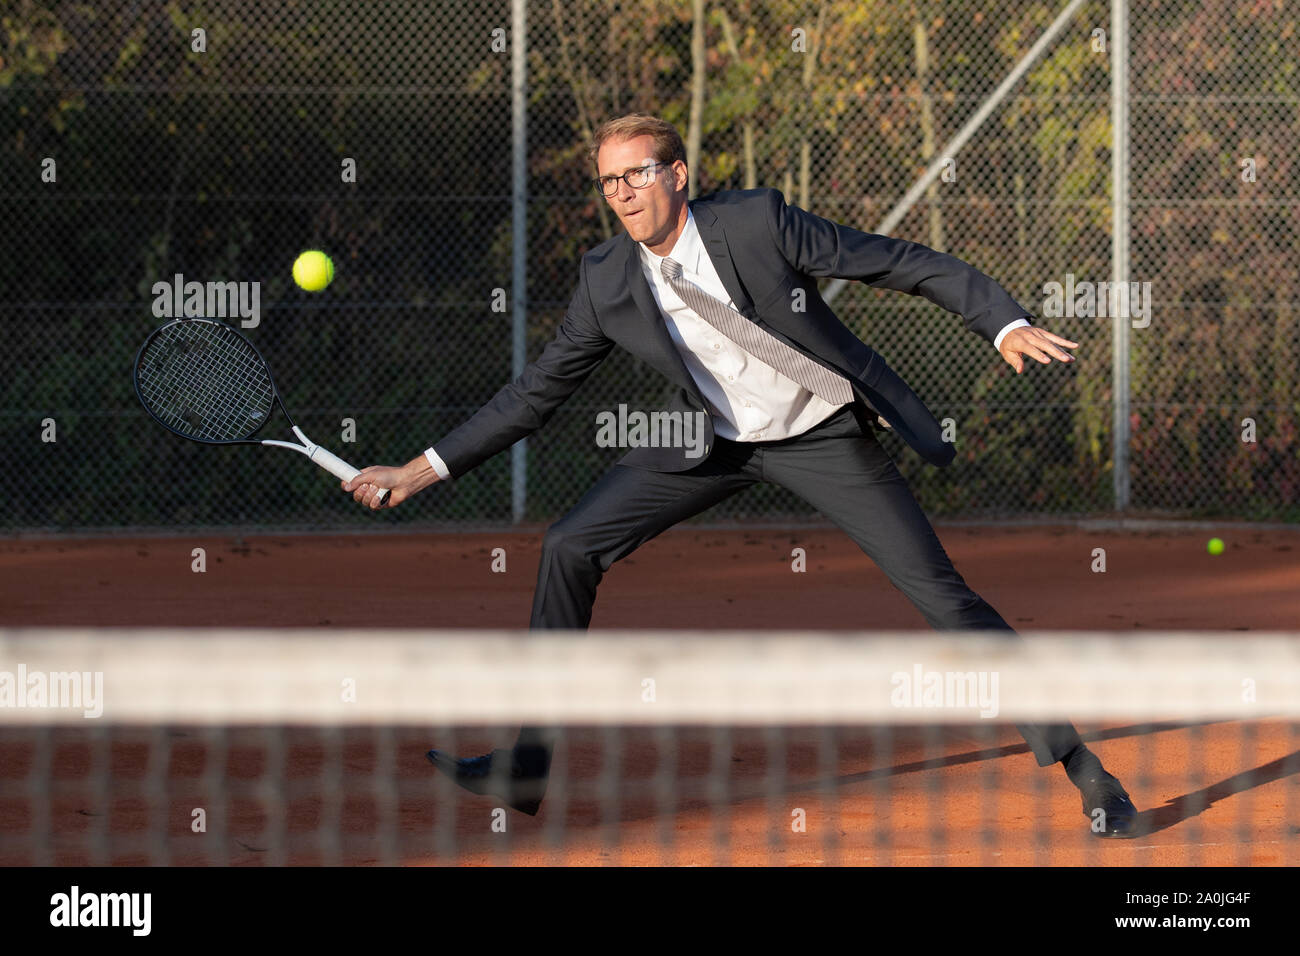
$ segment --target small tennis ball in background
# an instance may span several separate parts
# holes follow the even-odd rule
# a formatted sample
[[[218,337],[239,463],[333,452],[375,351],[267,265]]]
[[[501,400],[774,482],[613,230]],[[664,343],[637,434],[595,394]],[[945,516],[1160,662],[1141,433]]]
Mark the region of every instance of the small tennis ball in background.
[[[1217,556],[1223,554],[1226,545],[1222,539],[1216,537],[1211,539],[1207,543],[1207,550],[1209,554]]]
[[[325,253],[318,250],[308,250],[299,255],[293,265],[293,278],[297,285],[307,291],[314,292],[323,290],[333,280],[334,268],[331,260]]]

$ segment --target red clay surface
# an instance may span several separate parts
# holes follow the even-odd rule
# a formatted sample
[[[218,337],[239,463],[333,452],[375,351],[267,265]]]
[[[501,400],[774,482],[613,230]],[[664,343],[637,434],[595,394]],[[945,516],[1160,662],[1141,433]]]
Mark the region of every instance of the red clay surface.
[[[950,728],[930,740],[905,730],[886,749],[870,729],[842,728],[827,750],[814,730],[790,733],[783,761],[767,750],[762,731],[747,730],[716,741],[708,729],[682,730],[666,740],[636,729],[611,748],[598,729],[574,729],[558,751],[552,788],[538,818],[506,813],[506,833],[493,832],[495,800],[464,794],[433,774],[422,754],[432,744],[472,754],[510,742],[508,731],[461,730],[453,740],[414,728],[344,731],[335,741],[301,729],[282,735],[283,751],[257,731],[232,731],[221,747],[192,730],[115,730],[107,748],[86,731],[0,731],[0,863],[147,862],[673,863],[882,864],[1276,864],[1300,862],[1300,733],[1278,722],[1177,727],[1079,726],[1143,811],[1144,836],[1124,842],[1090,838],[1077,795],[1058,768],[1040,769],[1011,727]],[[541,533],[384,536],[8,540],[0,543],[0,624],[4,626],[523,627],[527,624]],[[957,568],[1013,625],[1025,630],[1296,630],[1300,618],[1300,534],[1284,531],[1221,531],[1228,553],[1207,556],[1204,532],[962,527],[939,528]],[[729,531],[678,529],[653,541],[612,569],[602,586],[593,627],[924,630],[921,617],[849,540],[834,530]],[[50,800],[27,790],[47,758],[54,778]],[[208,833],[191,833],[192,808],[209,808]],[[790,552],[797,546],[807,551],[807,574],[792,574]],[[491,572],[492,549],[506,549],[507,573]],[[207,573],[190,570],[195,547],[207,549]],[[1106,549],[1106,573],[1092,572],[1095,548]]]

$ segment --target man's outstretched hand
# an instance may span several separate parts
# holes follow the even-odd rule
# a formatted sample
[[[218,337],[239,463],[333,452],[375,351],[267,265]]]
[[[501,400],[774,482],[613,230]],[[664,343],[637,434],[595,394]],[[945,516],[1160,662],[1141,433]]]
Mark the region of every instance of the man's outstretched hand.
[[[1067,364],[1074,361],[1076,357],[1058,347],[1078,348],[1078,343],[1072,342],[1038,327],[1029,326],[1015,329],[1005,335],[999,348],[1000,353],[1019,375],[1024,369],[1025,357],[1031,358],[1042,364],[1050,364],[1053,358]]]
[[[354,500],[371,509],[392,508],[406,500],[419,491],[441,479],[429,464],[425,456],[421,455],[403,467],[371,466],[364,469],[350,481],[340,483],[343,490],[352,493]],[[382,506],[377,500],[379,488],[387,488],[391,491]]]

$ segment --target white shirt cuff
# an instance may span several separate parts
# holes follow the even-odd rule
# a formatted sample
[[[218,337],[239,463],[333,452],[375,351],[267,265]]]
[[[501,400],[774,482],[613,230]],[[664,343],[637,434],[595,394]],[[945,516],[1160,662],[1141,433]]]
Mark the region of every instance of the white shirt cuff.
[[[1014,321],[1005,326],[996,337],[994,341],[995,349],[999,349],[1003,338],[1011,331],[1017,328],[1028,327],[1031,323],[1026,319],[1022,318]]]
[[[449,470],[444,462],[436,453],[433,447],[430,447],[423,452],[426,458],[441,480],[446,480],[450,479],[450,475]]]

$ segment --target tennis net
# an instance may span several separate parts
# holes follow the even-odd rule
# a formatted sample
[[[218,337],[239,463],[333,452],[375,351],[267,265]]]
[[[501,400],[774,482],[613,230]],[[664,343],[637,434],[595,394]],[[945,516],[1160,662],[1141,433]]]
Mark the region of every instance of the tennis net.
[[[676,632],[536,633],[13,629],[0,632],[0,865],[438,864],[1282,865],[1300,860],[1300,636],[1230,634],[1028,634],[1021,640],[988,635]],[[542,812],[532,817],[459,787],[425,759],[428,748],[469,756],[509,747],[519,724],[561,728]],[[1077,792],[1059,766],[1039,767],[1015,724],[1070,720],[1142,810],[1137,838],[1101,841],[1092,835]]]

